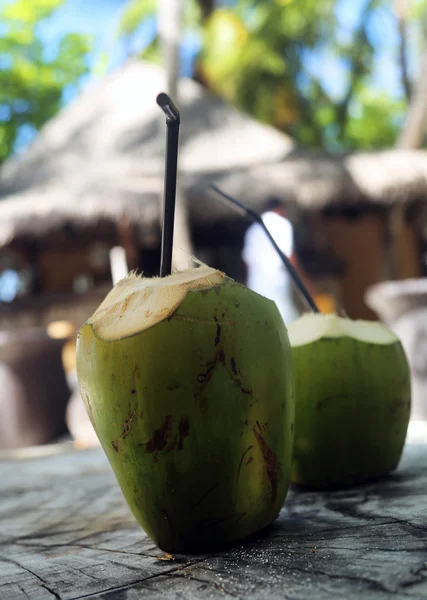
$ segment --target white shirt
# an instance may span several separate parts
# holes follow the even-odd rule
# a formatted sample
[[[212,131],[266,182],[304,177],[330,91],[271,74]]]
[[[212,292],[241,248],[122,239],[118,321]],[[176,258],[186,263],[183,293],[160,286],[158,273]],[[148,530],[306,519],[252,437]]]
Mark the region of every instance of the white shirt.
[[[247,229],[245,236],[242,257],[248,268],[247,287],[260,294],[274,301],[278,307],[283,319],[287,323],[291,322],[298,317],[298,311],[294,303],[292,295],[292,281],[279,255],[259,223],[255,223]],[[263,221],[280,249],[286,256],[290,257],[294,250],[293,229],[289,220],[274,212],[267,212],[262,215]]]

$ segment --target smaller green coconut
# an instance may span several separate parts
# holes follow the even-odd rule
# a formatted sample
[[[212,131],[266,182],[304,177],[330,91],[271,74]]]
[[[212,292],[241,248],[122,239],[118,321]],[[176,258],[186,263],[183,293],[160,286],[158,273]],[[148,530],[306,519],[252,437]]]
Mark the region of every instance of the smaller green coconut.
[[[354,484],[377,478],[394,470],[399,461],[406,436],[410,414],[411,394],[409,367],[400,341],[390,330],[378,322],[356,321],[332,315],[304,315],[288,327],[294,362],[296,403],[294,460],[291,480],[295,483],[319,488]]]

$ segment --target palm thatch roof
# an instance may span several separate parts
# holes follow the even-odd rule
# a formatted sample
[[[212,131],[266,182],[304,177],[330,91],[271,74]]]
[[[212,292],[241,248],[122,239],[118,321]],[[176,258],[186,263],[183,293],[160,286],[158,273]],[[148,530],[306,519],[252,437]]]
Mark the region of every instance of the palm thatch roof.
[[[427,199],[427,150],[392,150],[372,152],[361,152],[337,156],[294,149],[278,164],[260,165],[247,171],[244,184],[241,183],[242,171],[230,171],[217,177],[217,183],[230,192],[244,196],[249,204],[256,205],[263,191],[280,197],[283,201],[293,202],[303,209],[321,210],[331,205],[352,206],[363,204],[387,205],[399,202],[409,202]]]
[[[104,218],[116,221],[126,214],[146,232],[158,227],[163,181],[165,122],[155,102],[156,94],[164,88],[164,73],[160,68],[133,59],[121,69],[89,87],[72,103],[46,125],[30,148],[19,157],[8,161],[0,171],[0,247],[21,235],[42,236],[65,223],[92,224]],[[399,151],[355,154],[337,157],[300,151],[287,136],[238,112],[191,80],[182,79],[179,102],[182,118],[180,141],[180,161],[181,181],[190,201],[190,219],[196,224],[228,219],[230,210],[212,198],[205,184],[214,181],[255,208],[261,208],[267,196],[274,195],[309,209],[319,209],[332,204],[369,202],[376,204],[416,200],[427,197],[427,152]]]

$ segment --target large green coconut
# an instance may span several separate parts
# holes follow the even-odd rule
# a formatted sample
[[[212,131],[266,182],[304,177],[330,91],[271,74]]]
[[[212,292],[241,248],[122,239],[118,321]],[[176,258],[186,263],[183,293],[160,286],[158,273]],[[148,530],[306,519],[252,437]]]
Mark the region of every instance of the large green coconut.
[[[406,435],[410,412],[410,377],[408,364],[400,340],[381,323],[346,319],[333,315],[305,315],[290,325],[288,331],[293,352],[296,393],[295,439],[292,481],[299,484],[318,487],[336,486],[357,483],[376,478],[393,470],[399,462]]]
[[[285,327],[274,303],[236,283],[220,272],[208,267],[200,267],[159,279],[147,279],[131,276],[119,282],[78,334],[77,365],[81,393],[93,425],[133,514],[154,542],[167,552],[203,550],[244,538],[271,523],[278,515],[289,485],[293,443],[294,413],[294,389],[291,351]]]

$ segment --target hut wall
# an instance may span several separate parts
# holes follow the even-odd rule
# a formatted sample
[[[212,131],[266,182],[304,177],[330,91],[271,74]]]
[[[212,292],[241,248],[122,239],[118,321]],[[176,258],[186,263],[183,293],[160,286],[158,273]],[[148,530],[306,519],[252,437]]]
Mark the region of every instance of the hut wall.
[[[400,228],[397,234],[395,242],[395,253],[396,271],[398,279],[415,278],[422,277],[422,261],[420,255],[421,254],[416,230],[412,222],[404,222]]]
[[[83,248],[44,250],[40,251],[38,264],[44,293],[72,292],[73,288],[73,282],[76,277],[83,275],[92,277],[96,283],[96,280],[104,281],[108,280],[110,276],[108,262],[106,267],[98,268],[91,263],[90,254],[87,248]]]
[[[74,278],[80,275],[86,274],[90,275],[92,270],[88,263],[88,254],[86,249],[78,249],[70,251],[64,251],[60,250],[52,251],[44,251],[39,254],[39,267],[44,293],[61,292],[68,292],[72,291]]]
[[[342,216],[330,216],[325,221],[325,225],[333,250],[339,258],[346,261],[345,273],[340,279],[344,309],[351,318],[376,319],[375,313],[368,308],[364,301],[364,294],[370,285],[383,279],[384,241],[384,217],[374,213],[368,213],[357,218],[349,219]]]

